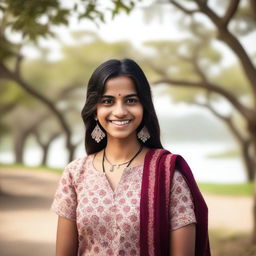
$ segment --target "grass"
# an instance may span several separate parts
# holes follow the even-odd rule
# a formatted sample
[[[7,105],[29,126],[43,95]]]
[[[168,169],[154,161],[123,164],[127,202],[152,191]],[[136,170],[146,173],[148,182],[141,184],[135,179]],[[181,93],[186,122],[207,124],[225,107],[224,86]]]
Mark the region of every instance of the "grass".
[[[238,196],[252,196],[253,194],[253,183],[225,184],[205,183],[199,183],[199,187],[200,189],[203,193],[219,195]]]
[[[220,152],[222,153],[209,154],[208,153],[207,158],[212,158],[210,159],[219,158],[235,158],[240,157],[240,153],[236,150],[228,150],[230,151]]]
[[[219,195],[238,196],[252,196],[253,192],[253,185],[252,183],[230,184],[226,184],[204,183],[198,183],[199,187],[202,192],[202,193],[209,194]],[[37,166],[35,167],[22,165],[20,164],[1,164],[0,162],[0,169],[2,168],[15,169],[41,171],[47,171],[51,172],[62,173],[64,169],[58,168],[51,168],[44,166]]]
[[[12,169],[32,170],[37,171],[47,171],[51,172],[62,173],[63,171],[63,169],[59,168],[52,168],[41,165],[37,166],[30,166],[19,164],[6,164],[0,163],[0,169],[3,168],[7,168],[11,170]]]

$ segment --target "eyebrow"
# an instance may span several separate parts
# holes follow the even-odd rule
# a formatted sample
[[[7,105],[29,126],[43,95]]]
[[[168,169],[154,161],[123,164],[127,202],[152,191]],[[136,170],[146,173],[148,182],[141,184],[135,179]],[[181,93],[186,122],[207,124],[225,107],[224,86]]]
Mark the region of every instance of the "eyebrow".
[[[137,97],[139,96],[135,93],[131,94],[129,94],[124,97],[124,98]],[[114,97],[115,96],[107,95],[103,95],[102,98],[109,98],[113,99]]]

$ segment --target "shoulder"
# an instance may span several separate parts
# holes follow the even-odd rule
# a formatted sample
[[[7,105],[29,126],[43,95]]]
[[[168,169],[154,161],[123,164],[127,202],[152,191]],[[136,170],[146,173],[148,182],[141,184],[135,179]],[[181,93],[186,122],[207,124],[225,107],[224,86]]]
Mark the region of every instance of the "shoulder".
[[[72,161],[65,167],[64,172],[69,174],[74,177],[80,174],[86,169],[86,167],[93,158],[94,155],[92,154],[90,155],[78,158]]]
[[[150,148],[147,153],[145,158],[145,162],[150,164],[154,166],[160,164],[158,165],[163,166],[167,168],[171,168],[172,170],[177,169],[181,172],[184,170],[182,169],[188,169],[189,167],[185,159],[179,154],[171,152],[170,151],[163,148]]]

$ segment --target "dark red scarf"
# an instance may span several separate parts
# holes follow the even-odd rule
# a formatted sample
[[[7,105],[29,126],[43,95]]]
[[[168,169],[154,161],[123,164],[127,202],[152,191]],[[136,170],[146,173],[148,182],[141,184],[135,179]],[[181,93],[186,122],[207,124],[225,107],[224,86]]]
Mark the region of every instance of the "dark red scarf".
[[[170,196],[171,183],[175,169],[179,170],[185,179],[190,189],[192,195],[195,208],[196,223],[196,237],[195,256],[210,256],[210,251],[208,235],[208,211],[207,206],[198,187],[191,171],[185,160],[179,155],[172,154],[166,150],[162,149],[150,149],[145,157],[142,184],[140,208],[140,247],[141,255],[146,256],[165,256],[169,255],[170,247],[170,237],[169,232],[170,222],[169,218]]]

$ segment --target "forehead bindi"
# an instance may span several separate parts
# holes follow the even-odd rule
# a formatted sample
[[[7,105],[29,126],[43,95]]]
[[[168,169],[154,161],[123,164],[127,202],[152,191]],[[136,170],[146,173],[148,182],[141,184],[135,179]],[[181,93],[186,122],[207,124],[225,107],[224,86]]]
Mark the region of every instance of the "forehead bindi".
[[[130,94],[137,94],[135,86],[133,81],[131,78],[123,76],[118,77],[112,78],[106,82],[105,87],[104,95],[112,95],[116,97],[123,97]]]

